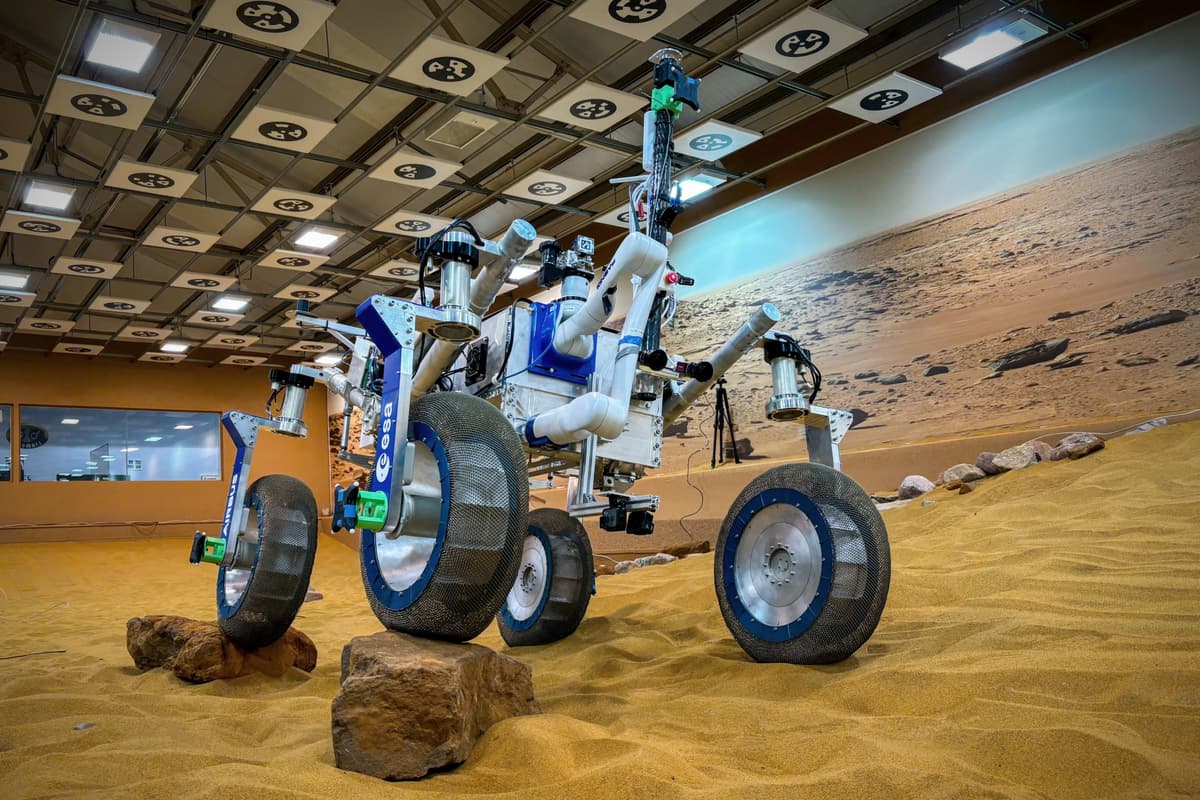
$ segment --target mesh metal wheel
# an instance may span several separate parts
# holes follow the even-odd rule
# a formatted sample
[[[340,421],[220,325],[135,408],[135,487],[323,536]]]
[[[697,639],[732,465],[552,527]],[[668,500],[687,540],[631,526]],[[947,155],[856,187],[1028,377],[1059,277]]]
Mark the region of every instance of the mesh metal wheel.
[[[361,574],[371,608],[386,628],[426,637],[458,641],[470,640],[484,630],[498,611],[515,578],[526,533],[528,510],[528,481],[520,439],[502,412],[482,399],[461,393],[437,392],[415,400],[410,413],[410,428],[417,455],[413,490],[428,502],[436,503],[434,529],[420,535],[402,535],[392,539],[365,529],[361,533]]]
[[[540,645],[561,640],[574,632],[582,621],[594,590],[594,574],[592,550],[585,528],[563,510],[543,508],[529,513],[529,532],[525,539],[520,568],[497,619],[502,638],[511,646]]]
[[[719,604],[726,623],[740,645],[757,661],[820,664],[841,661],[855,652],[874,632],[885,604],[890,580],[890,552],[884,522],[867,493],[845,474],[822,465],[798,462],[773,468],[751,482],[737,498],[724,519],[716,545],[715,581]]]
[[[317,543],[317,510],[312,492],[300,481],[287,475],[269,475],[257,479],[246,489],[245,506],[251,509],[248,524],[257,534],[257,540],[247,537],[240,546],[253,546],[257,549],[249,569],[220,568],[217,581],[218,625],[233,642],[246,649],[256,649],[275,642],[288,630],[305,598],[311,574]]]

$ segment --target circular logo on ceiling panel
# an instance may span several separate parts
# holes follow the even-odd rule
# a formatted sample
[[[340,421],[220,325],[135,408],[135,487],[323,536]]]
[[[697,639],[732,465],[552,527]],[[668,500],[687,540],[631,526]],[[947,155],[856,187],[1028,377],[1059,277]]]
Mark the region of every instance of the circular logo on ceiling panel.
[[[160,334],[154,331],[140,330],[130,331],[130,336],[141,338],[158,338]]]
[[[388,274],[401,278],[412,277],[417,271],[410,267],[395,267],[388,270]]]
[[[307,137],[308,133],[307,129],[296,123],[285,121],[272,121],[260,125],[258,129],[262,136],[276,141],[289,142],[301,141]]]
[[[308,266],[312,263],[310,259],[299,257],[286,256],[278,258],[276,263],[282,266],[287,267],[296,268]]]
[[[212,323],[227,323],[231,321],[230,317],[218,315],[205,315],[200,318],[201,322]]]
[[[56,233],[62,231],[62,227],[56,224],[42,221],[33,221],[27,220],[18,223],[18,227],[22,230],[33,233]]]
[[[260,32],[273,33],[285,33],[296,28],[299,23],[299,15],[294,10],[287,6],[276,2],[246,2],[239,6],[236,12],[237,19],[248,27]]]
[[[28,326],[33,329],[44,330],[58,330],[62,328],[61,324],[49,322],[33,322]]]
[[[731,137],[724,134],[715,133],[698,136],[692,139],[687,146],[693,150],[709,152],[721,150],[730,146],[733,141]]]
[[[433,167],[423,164],[405,164],[396,167],[393,171],[397,177],[406,180],[424,180],[432,178],[436,175],[436,171]]]
[[[200,240],[195,237],[184,235],[169,235],[163,237],[162,241],[166,244],[177,247],[195,247],[201,244]]]
[[[71,264],[66,267],[68,271],[80,274],[98,274],[104,272],[104,268],[96,265],[79,263],[80,264]]]
[[[102,303],[102,307],[116,311],[133,311],[136,307],[134,304],[120,301],[110,301]]]
[[[201,288],[214,288],[220,286],[220,282],[214,279],[196,278],[186,280],[186,283],[190,286]]]
[[[860,102],[861,109],[872,111],[882,111],[896,107],[906,102],[909,96],[906,91],[898,89],[889,89],[875,92],[863,98]]]
[[[540,197],[553,196],[562,194],[568,189],[563,183],[555,181],[540,181],[532,184],[528,186],[529,193]]]
[[[395,228],[400,231],[409,232],[421,232],[429,230],[432,226],[427,222],[420,220],[407,219],[409,220],[401,220],[395,223]]]
[[[159,355],[155,354],[148,356],[148,360],[159,362],[172,362],[176,360],[172,356],[164,355]]]
[[[314,208],[314,204],[308,201],[298,198],[284,198],[273,202],[273,206],[281,211],[295,213],[302,213],[310,211]]]
[[[652,21],[661,16],[666,10],[667,5],[666,0],[611,0],[608,7],[609,16],[618,22],[636,24]]]
[[[149,172],[137,172],[130,174],[128,179],[130,183],[146,189],[157,190],[159,191],[169,189],[175,185],[175,180],[165,175]]]
[[[92,349],[88,347],[76,346],[68,346],[63,348],[63,352],[74,353],[91,353]]]
[[[314,299],[320,296],[320,292],[301,290],[298,290],[290,292],[290,296],[298,299]]]
[[[830,41],[829,34],[819,30],[806,29],[791,33],[779,39],[775,45],[776,52],[780,55],[791,58],[796,58],[812,55],[819,52],[827,47]]]
[[[585,99],[572,104],[569,108],[569,113],[574,117],[586,120],[598,120],[613,116],[617,110],[615,103],[605,99]]]
[[[422,71],[428,78],[441,82],[450,83],[463,81],[472,77],[476,71],[475,66],[470,62],[460,57],[454,56],[439,56],[428,60],[423,64]]]
[[[93,116],[104,117],[116,117],[125,114],[128,109],[122,101],[106,95],[87,93],[74,96],[70,101],[71,105],[78,110]]]
[[[0,294],[0,304],[14,304],[22,302],[22,298],[18,296],[9,294]]]

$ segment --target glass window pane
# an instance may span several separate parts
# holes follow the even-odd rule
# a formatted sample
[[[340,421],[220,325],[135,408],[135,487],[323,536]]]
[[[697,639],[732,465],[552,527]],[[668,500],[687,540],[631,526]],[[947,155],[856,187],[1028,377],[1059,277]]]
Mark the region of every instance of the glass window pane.
[[[22,436],[21,467],[23,480],[42,481],[188,481],[221,479],[220,433],[219,414],[212,412],[182,412],[29,406],[22,405],[20,409]]]
[[[11,432],[12,406],[0,404],[0,441],[2,445],[3,452],[0,458],[0,482],[6,482],[12,480],[11,458]]]

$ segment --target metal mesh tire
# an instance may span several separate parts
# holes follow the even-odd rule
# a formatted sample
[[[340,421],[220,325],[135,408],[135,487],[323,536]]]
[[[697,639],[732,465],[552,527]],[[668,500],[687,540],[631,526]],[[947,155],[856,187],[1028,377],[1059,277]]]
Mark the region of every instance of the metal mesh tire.
[[[402,608],[389,608],[377,593],[369,575],[368,564],[375,560],[374,537],[363,535],[360,564],[363,582],[372,611],[388,629],[425,637],[462,642],[474,638],[491,623],[515,579],[527,526],[528,506],[528,481],[525,456],[518,436],[505,416],[489,403],[475,396],[452,392],[437,392],[421,397],[411,405],[410,423],[427,425],[439,439],[447,460],[449,492],[443,484],[443,504],[448,504],[448,521],[432,575],[416,598]]]
[[[594,570],[592,549],[586,531],[580,522],[562,510],[543,508],[529,512],[529,527],[541,529],[550,543],[550,581],[545,602],[531,625],[517,630],[503,606],[497,617],[499,629],[506,643],[511,646],[524,646],[548,644],[566,638],[577,629],[585,615],[594,589]]]
[[[317,546],[317,511],[313,494],[305,484],[293,477],[284,475],[266,475],[254,481],[246,491],[245,506],[257,510],[259,529],[257,551],[247,584],[238,603],[231,605],[226,603],[225,589],[226,569],[220,568],[217,583],[218,623],[221,630],[234,642],[245,649],[257,649],[270,644],[284,635],[294,620],[306,596]]]
[[[727,625],[742,648],[757,661],[808,664],[834,663],[846,659],[871,637],[885,606],[890,580],[890,551],[884,522],[869,495],[856,483],[841,472],[819,464],[797,463],[772,468],[751,482],[735,500],[723,522],[715,549],[714,577],[720,608]],[[797,494],[808,500],[794,500],[809,509],[808,515],[821,535],[823,551],[832,554],[832,560],[822,559],[822,586],[803,619],[792,625],[772,629],[747,616],[747,607],[741,604],[733,574],[737,541],[731,542],[730,536],[739,536],[747,518],[778,502],[774,498],[796,498]]]

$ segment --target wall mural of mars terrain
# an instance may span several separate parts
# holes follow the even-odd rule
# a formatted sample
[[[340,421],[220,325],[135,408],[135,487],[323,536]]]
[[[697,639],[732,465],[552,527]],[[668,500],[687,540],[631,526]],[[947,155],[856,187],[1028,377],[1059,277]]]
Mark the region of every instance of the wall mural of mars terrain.
[[[1200,127],[1195,127],[796,263],[681,300],[675,324],[663,337],[669,350],[694,359],[706,358],[763,301],[775,302],[785,318],[776,329],[792,333],[812,354],[826,381],[817,404],[855,410],[858,420],[842,446],[852,449],[930,440],[971,433],[1120,418],[1200,407]],[[768,423],[762,411],[771,394],[770,369],[757,353],[730,370],[728,388],[739,440],[749,439],[750,458],[803,457],[803,428],[795,423]],[[671,428],[664,449],[664,469],[681,469],[711,429],[711,406],[701,402]]]

